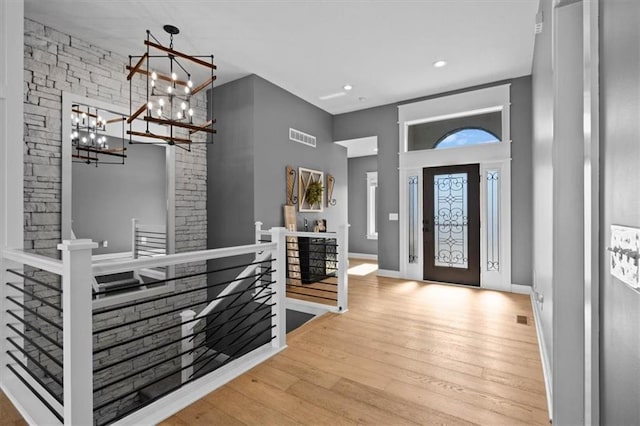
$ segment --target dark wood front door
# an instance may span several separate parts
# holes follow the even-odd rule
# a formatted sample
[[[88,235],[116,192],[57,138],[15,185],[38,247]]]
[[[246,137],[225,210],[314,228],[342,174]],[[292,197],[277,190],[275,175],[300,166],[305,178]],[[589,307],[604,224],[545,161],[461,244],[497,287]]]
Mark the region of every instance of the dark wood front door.
[[[480,286],[480,251],[479,164],[466,165],[425,168],[423,172],[424,191],[423,204],[424,280]]]

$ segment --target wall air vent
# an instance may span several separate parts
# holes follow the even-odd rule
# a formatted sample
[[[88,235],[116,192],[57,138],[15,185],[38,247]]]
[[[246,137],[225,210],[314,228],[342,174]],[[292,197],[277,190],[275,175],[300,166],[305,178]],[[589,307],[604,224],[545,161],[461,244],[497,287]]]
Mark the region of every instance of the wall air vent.
[[[292,128],[289,128],[289,139],[293,141],[307,145],[316,148],[316,137]]]

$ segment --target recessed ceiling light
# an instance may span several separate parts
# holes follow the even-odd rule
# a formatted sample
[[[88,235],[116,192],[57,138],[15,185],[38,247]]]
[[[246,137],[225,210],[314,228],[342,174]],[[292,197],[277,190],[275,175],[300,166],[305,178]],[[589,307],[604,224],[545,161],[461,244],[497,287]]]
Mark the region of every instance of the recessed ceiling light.
[[[439,60],[433,63],[433,65],[434,67],[439,68],[443,67],[447,65],[447,62],[443,60]]]
[[[378,148],[376,147],[377,148],[373,148],[373,152],[378,152]]]
[[[352,89],[353,87],[351,85],[347,84],[343,86],[343,89],[347,91],[353,90]]]

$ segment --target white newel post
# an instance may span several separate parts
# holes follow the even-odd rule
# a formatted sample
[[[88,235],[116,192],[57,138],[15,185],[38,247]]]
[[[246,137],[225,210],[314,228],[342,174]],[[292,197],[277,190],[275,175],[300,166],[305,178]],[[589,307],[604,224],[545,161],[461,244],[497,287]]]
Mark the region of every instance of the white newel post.
[[[97,244],[85,238],[77,240],[64,240],[57,248],[62,251],[63,271],[62,281],[63,335],[63,352],[64,370],[63,374],[64,388],[64,425],[93,425],[93,401],[92,308],[92,249],[97,248]]]
[[[139,221],[135,218],[132,218],[131,221],[131,242],[132,258],[136,259],[137,257],[138,259],[137,244],[137,221]]]
[[[255,244],[260,244],[261,242],[262,237],[261,233],[262,231],[262,227],[263,223],[259,221],[256,221],[255,224]]]
[[[340,225],[337,233],[338,267],[338,307],[340,312],[346,312],[348,309],[348,234],[349,224]]]
[[[273,280],[272,290],[276,293],[271,303],[276,302],[272,309],[272,314],[276,314],[272,319],[272,324],[276,326],[272,330],[272,336],[277,336],[272,342],[272,346],[283,349],[286,345],[286,271],[287,267],[286,256],[286,228],[281,227],[271,229],[272,241],[278,244],[272,256],[274,260],[273,265],[272,282]]]
[[[181,365],[182,369],[181,374],[181,382],[184,384],[190,379],[193,373],[193,362],[194,356],[193,352],[195,338],[186,338],[193,333],[193,326],[195,322],[191,320],[195,319],[196,313],[192,310],[186,310],[180,313],[182,323],[181,332],[182,341],[181,346]]]

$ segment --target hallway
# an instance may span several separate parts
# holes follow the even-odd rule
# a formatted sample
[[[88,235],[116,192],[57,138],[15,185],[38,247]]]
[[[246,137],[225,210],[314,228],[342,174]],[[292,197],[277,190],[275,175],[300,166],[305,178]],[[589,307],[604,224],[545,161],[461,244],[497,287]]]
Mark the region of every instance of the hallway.
[[[261,424],[434,424],[539,425],[548,424],[547,405],[533,314],[528,296],[452,286],[382,278],[372,272],[364,276],[350,275],[349,311],[342,315],[328,314],[288,334],[288,349],[168,419],[162,425]],[[527,316],[527,324],[517,324],[517,315]],[[352,267],[365,262],[351,260]]]

